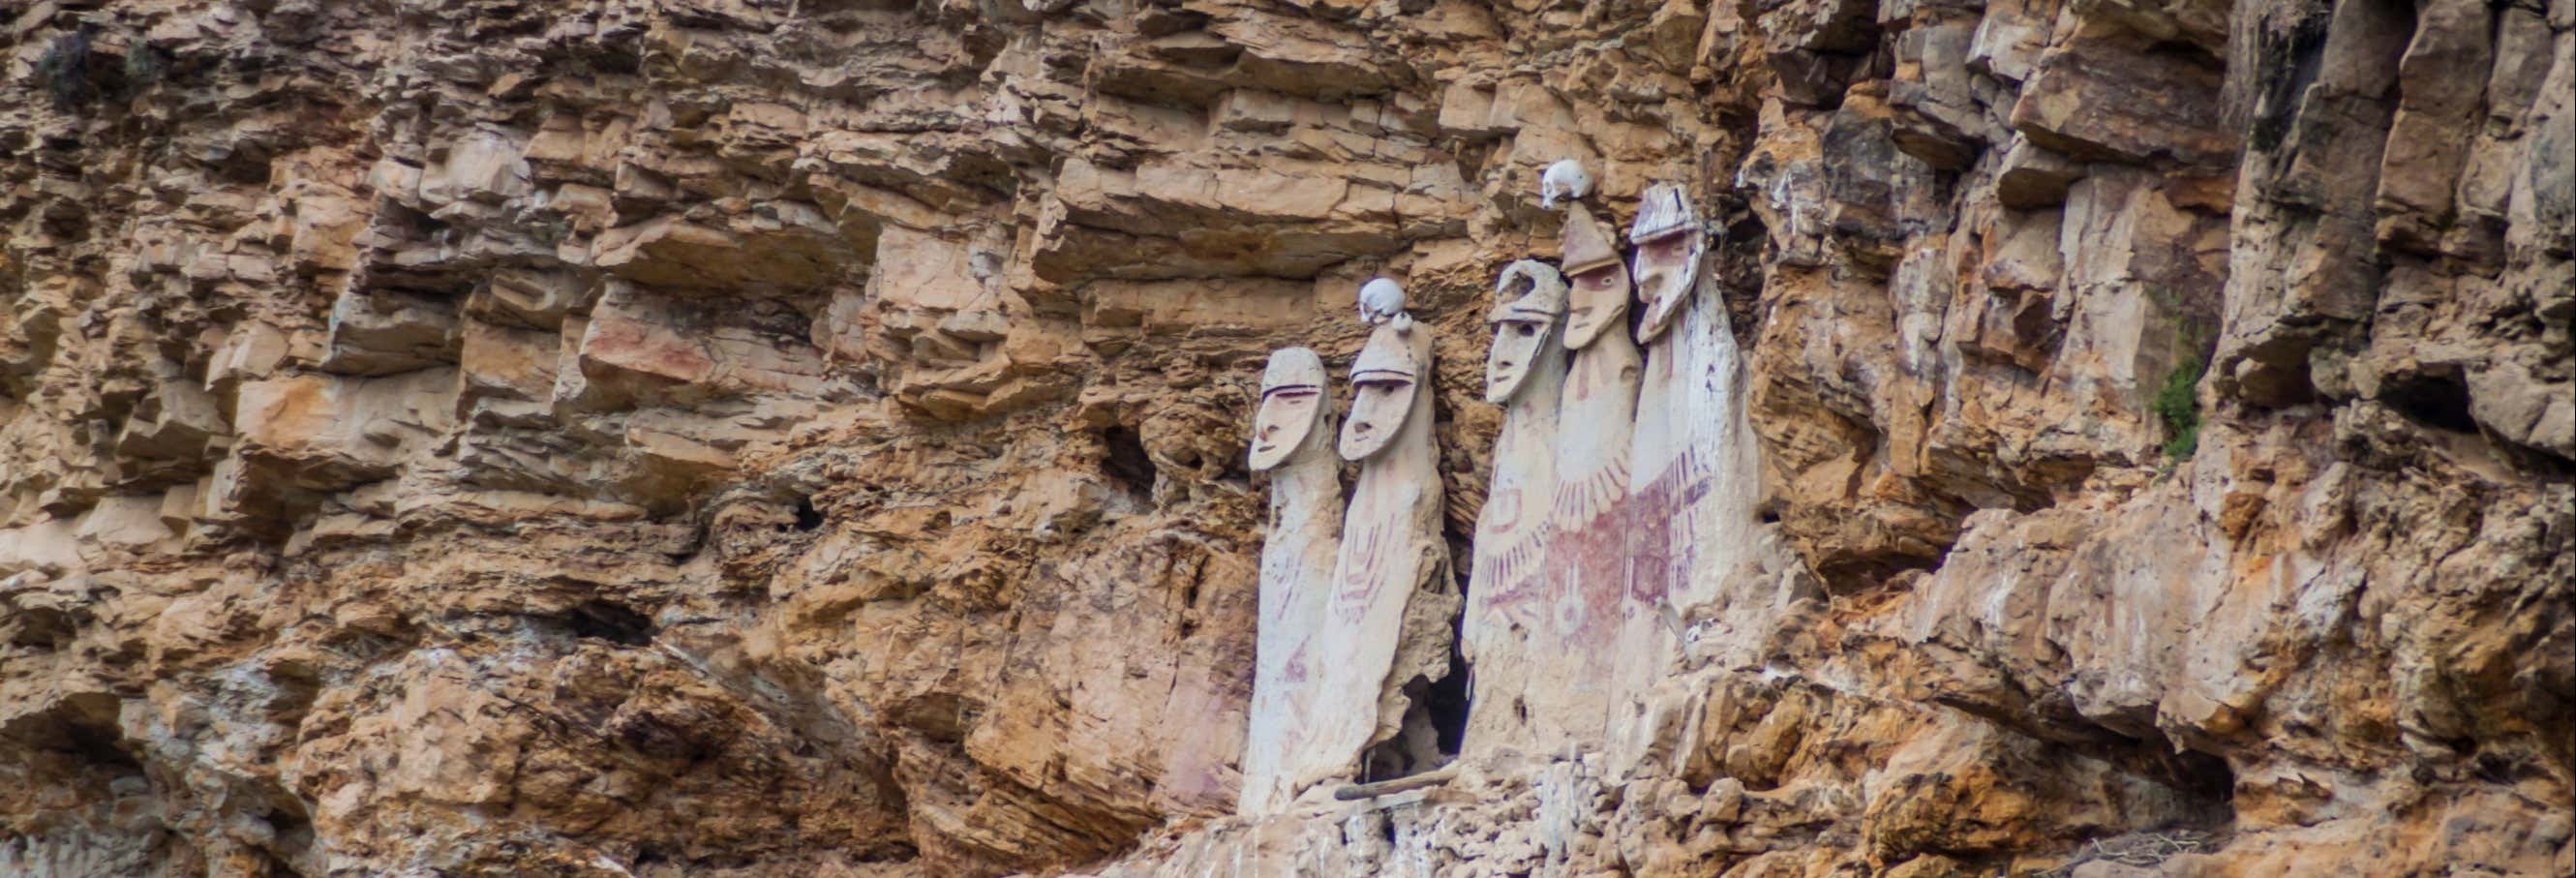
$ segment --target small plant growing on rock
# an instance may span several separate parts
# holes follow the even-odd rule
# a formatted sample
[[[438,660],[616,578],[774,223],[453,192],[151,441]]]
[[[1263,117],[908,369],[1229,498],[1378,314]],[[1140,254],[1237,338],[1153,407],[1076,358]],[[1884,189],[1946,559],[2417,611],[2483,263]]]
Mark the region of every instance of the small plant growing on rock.
[[[2161,448],[2169,460],[2178,461],[2190,458],[2197,450],[2197,435],[2200,424],[2196,387],[2205,370],[2205,363],[2196,355],[2179,363],[2169,372],[2151,404],[2151,410],[2163,421],[2169,432],[2169,438]]]
[[[88,79],[88,65],[91,48],[90,30],[84,27],[56,39],[35,66],[35,75],[53,98],[58,108],[68,109],[92,96],[96,91]]]
[[[123,69],[127,91],[139,92],[159,82],[167,75],[171,62],[169,53],[138,40],[124,56]]]

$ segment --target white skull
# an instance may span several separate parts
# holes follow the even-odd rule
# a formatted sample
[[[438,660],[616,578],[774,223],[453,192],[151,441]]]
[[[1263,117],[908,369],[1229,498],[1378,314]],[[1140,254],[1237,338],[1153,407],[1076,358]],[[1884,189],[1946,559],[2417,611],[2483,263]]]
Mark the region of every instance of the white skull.
[[[1570,202],[1581,199],[1591,193],[1592,181],[1587,171],[1580,162],[1574,159],[1563,159],[1550,165],[1544,170],[1541,181],[1542,209],[1554,210],[1560,199]]]
[[[1388,278],[1375,278],[1363,285],[1358,295],[1358,306],[1360,317],[1364,322],[1372,325],[1389,321],[1404,314],[1406,307],[1406,294],[1398,283]]]

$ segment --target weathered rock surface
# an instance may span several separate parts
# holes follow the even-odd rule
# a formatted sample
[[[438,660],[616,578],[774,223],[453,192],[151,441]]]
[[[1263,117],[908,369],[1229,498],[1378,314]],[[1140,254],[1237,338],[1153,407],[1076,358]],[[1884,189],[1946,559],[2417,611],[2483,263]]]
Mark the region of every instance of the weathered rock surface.
[[[34,0],[0,8],[0,872],[33,875],[982,875],[1063,870],[1139,874],[2294,875],[2576,872],[2576,355],[2576,7],[2563,0],[1569,2],[1142,0],[574,0]],[[1714,229],[1710,280],[1738,343],[1762,514],[1716,602],[1684,618],[1632,760],[1539,751],[1480,758],[1446,784],[1373,801],[1237,819],[1266,490],[1242,454],[1264,356],[1304,344],[1340,375],[1362,343],[1351,296],[1367,277],[1399,277],[1437,344],[1432,392],[1450,558],[1469,559],[1503,410],[1482,400],[1492,277],[1515,258],[1555,258],[1562,215],[1539,208],[1539,171],[1565,157],[1591,167],[1604,223],[1624,229],[1647,185],[1681,183]]]

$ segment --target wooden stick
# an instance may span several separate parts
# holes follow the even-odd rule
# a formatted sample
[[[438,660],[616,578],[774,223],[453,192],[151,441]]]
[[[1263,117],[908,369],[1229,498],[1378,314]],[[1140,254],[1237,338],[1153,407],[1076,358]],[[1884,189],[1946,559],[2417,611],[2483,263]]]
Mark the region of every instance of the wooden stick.
[[[1382,796],[1444,784],[1457,774],[1457,766],[1453,764],[1420,774],[1373,783],[1344,785],[1334,791],[1334,799],[1342,801],[1352,801]]]

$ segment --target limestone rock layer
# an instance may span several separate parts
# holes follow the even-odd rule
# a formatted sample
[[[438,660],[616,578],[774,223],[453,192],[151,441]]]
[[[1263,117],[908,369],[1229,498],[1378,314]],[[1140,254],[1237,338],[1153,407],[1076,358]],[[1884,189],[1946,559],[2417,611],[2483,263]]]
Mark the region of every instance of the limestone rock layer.
[[[1701,0],[24,0],[0,5],[0,875],[970,876],[1027,873],[1365,875],[2567,874],[2575,871],[2576,374],[2576,6],[2567,1]],[[1367,278],[1398,278],[1428,333],[1447,558],[1471,560],[1503,409],[1482,399],[1493,277],[1514,259],[1555,259],[1565,212],[1541,209],[1541,170],[1571,157],[1592,170],[1586,209],[1624,230],[1649,185],[1677,184],[1711,230],[1705,297],[1737,344],[1739,411],[1757,518],[1682,580],[1719,596],[1665,623],[1648,699],[1618,751],[1495,754],[1428,790],[1237,819],[1268,485],[1243,454],[1267,352],[1306,345],[1341,376],[1365,337],[1353,296]]]

